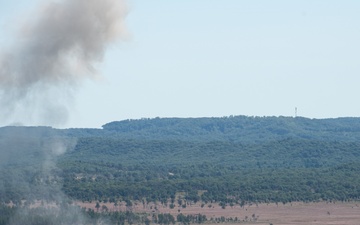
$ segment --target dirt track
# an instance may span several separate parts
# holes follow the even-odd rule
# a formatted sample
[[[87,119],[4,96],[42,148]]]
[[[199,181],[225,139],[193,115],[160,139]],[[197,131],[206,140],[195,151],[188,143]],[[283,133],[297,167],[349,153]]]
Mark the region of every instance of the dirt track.
[[[222,209],[218,204],[212,204],[210,208],[208,203],[202,208],[200,203],[189,205],[185,208],[176,206],[174,209],[157,204],[150,204],[145,206],[141,203],[137,203],[132,206],[131,210],[135,212],[160,213],[170,213],[175,216],[180,213],[186,214],[203,214],[207,216],[208,220],[211,218],[217,218],[222,216],[226,218],[233,218],[237,217],[241,224],[255,224],[268,225],[272,223],[274,225],[312,224],[321,225],[360,225],[360,202],[356,202],[344,203],[340,202],[332,203],[321,202],[319,203],[289,203],[285,205],[281,204],[272,204],[246,205],[242,208],[238,205],[233,207],[227,206],[226,209]],[[126,209],[125,203],[120,203],[116,208],[113,203],[104,204],[100,203],[101,206],[105,204],[109,211],[118,210],[124,211],[131,208]],[[95,203],[77,203],[82,207],[92,208],[95,210]]]

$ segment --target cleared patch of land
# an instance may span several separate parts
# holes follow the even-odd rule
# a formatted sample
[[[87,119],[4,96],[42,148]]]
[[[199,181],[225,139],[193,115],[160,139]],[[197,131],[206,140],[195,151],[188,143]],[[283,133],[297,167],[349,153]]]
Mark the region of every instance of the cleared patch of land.
[[[185,208],[177,205],[172,209],[167,206],[159,204],[147,204],[145,205],[140,202],[136,202],[130,207],[123,202],[115,206],[114,203],[100,203],[100,209],[95,208],[96,203],[76,203],[82,207],[91,208],[95,210],[104,210],[106,205],[107,210],[112,211],[120,210],[121,211],[131,210],[134,212],[157,213],[169,213],[175,216],[181,213],[185,215],[194,214],[205,214],[208,220],[222,217],[229,218],[233,218],[227,223],[235,223],[233,219],[237,218],[237,223],[245,224],[278,225],[306,224],[327,225],[360,225],[360,202],[330,202],[304,203],[300,202],[284,204],[249,204],[242,207],[238,205],[232,207],[228,206],[224,209],[216,203],[210,203],[206,204],[201,207],[202,203],[192,204],[187,204]]]

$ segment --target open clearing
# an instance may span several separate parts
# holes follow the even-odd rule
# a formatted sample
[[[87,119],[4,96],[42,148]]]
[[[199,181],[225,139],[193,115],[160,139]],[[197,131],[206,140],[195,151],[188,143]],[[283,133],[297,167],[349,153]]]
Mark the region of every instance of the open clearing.
[[[101,211],[104,204],[109,211],[121,210],[122,211],[131,210],[134,212],[159,213],[169,213],[175,216],[182,212],[184,215],[201,213],[209,219],[223,217],[228,218],[232,217],[233,218],[237,217],[240,224],[255,224],[268,225],[272,223],[274,225],[311,224],[322,225],[360,225],[360,202],[334,202],[304,203],[299,202],[283,204],[257,204],[245,205],[243,208],[238,205],[233,207],[227,206],[224,210],[217,204],[207,204],[202,207],[200,203],[189,205],[185,208],[177,206],[173,209],[159,204],[148,204],[144,206],[141,202],[135,202],[131,208],[125,206],[124,201],[117,206],[114,206],[114,203],[100,203],[101,207]],[[95,205],[97,203],[77,203],[79,206],[89,208],[96,210]]]

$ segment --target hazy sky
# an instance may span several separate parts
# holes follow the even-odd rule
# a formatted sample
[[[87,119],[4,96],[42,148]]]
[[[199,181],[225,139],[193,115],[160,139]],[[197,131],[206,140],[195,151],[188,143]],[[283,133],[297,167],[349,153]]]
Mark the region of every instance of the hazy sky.
[[[129,8],[126,24],[129,34],[126,41],[120,41],[110,47],[103,61],[98,67],[103,79],[85,81],[74,94],[73,106],[69,113],[69,121],[62,127],[99,127],[108,122],[127,119],[162,117],[214,117],[234,115],[265,116],[293,116],[297,106],[299,116],[318,118],[360,116],[359,98],[360,94],[360,1],[303,0],[299,1],[259,0],[250,1],[232,0],[187,0],[179,1],[157,0],[128,0]],[[13,19],[20,20],[26,14],[27,10],[35,8],[39,1],[18,0],[14,1],[0,0],[0,50],[11,38]]]

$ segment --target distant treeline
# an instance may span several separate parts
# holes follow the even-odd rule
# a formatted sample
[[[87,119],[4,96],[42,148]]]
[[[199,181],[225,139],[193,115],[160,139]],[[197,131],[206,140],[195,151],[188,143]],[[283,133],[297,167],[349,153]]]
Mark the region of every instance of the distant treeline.
[[[72,205],[63,204],[50,209],[45,207],[30,208],[28,207],[18,207],[20,206],[11,207],[4,205],[0,205],[0,225],[25,225],[67,225],[71,224],[84,225],[111,224],[117,225],[134,224],[142,224],[149,225],[150,223],[164,225],[175,224],[175,221],[183,224],[196,223],[203,223],[207,220],[206,216],[199,214],[195,216],[182,216],[182,213],[177,218],[167,213],[163,214],[161,213],[153,214],[151,219],[149,219],[147,214],[143,213],[134,213],[130,211],[122,212],[117,211],[113,212],[106,210],[94,211],[96,210],[80,208]]]
[[[82,137],[89,136],[113,136],[119,138],[157,140],[171,140],[214,141],[251,142],[249,143],[278,140],[289,138],[315,140],[359,141],[360,137],[360,118],[315,119],[310,119],[302,117],[258,117],[236,116],[228,116],[230,117],[212,118],[162,118],[131,120],[126,120],[110,123],[103,125],[103,129],[65,129],[58,132],[68,136]]]

